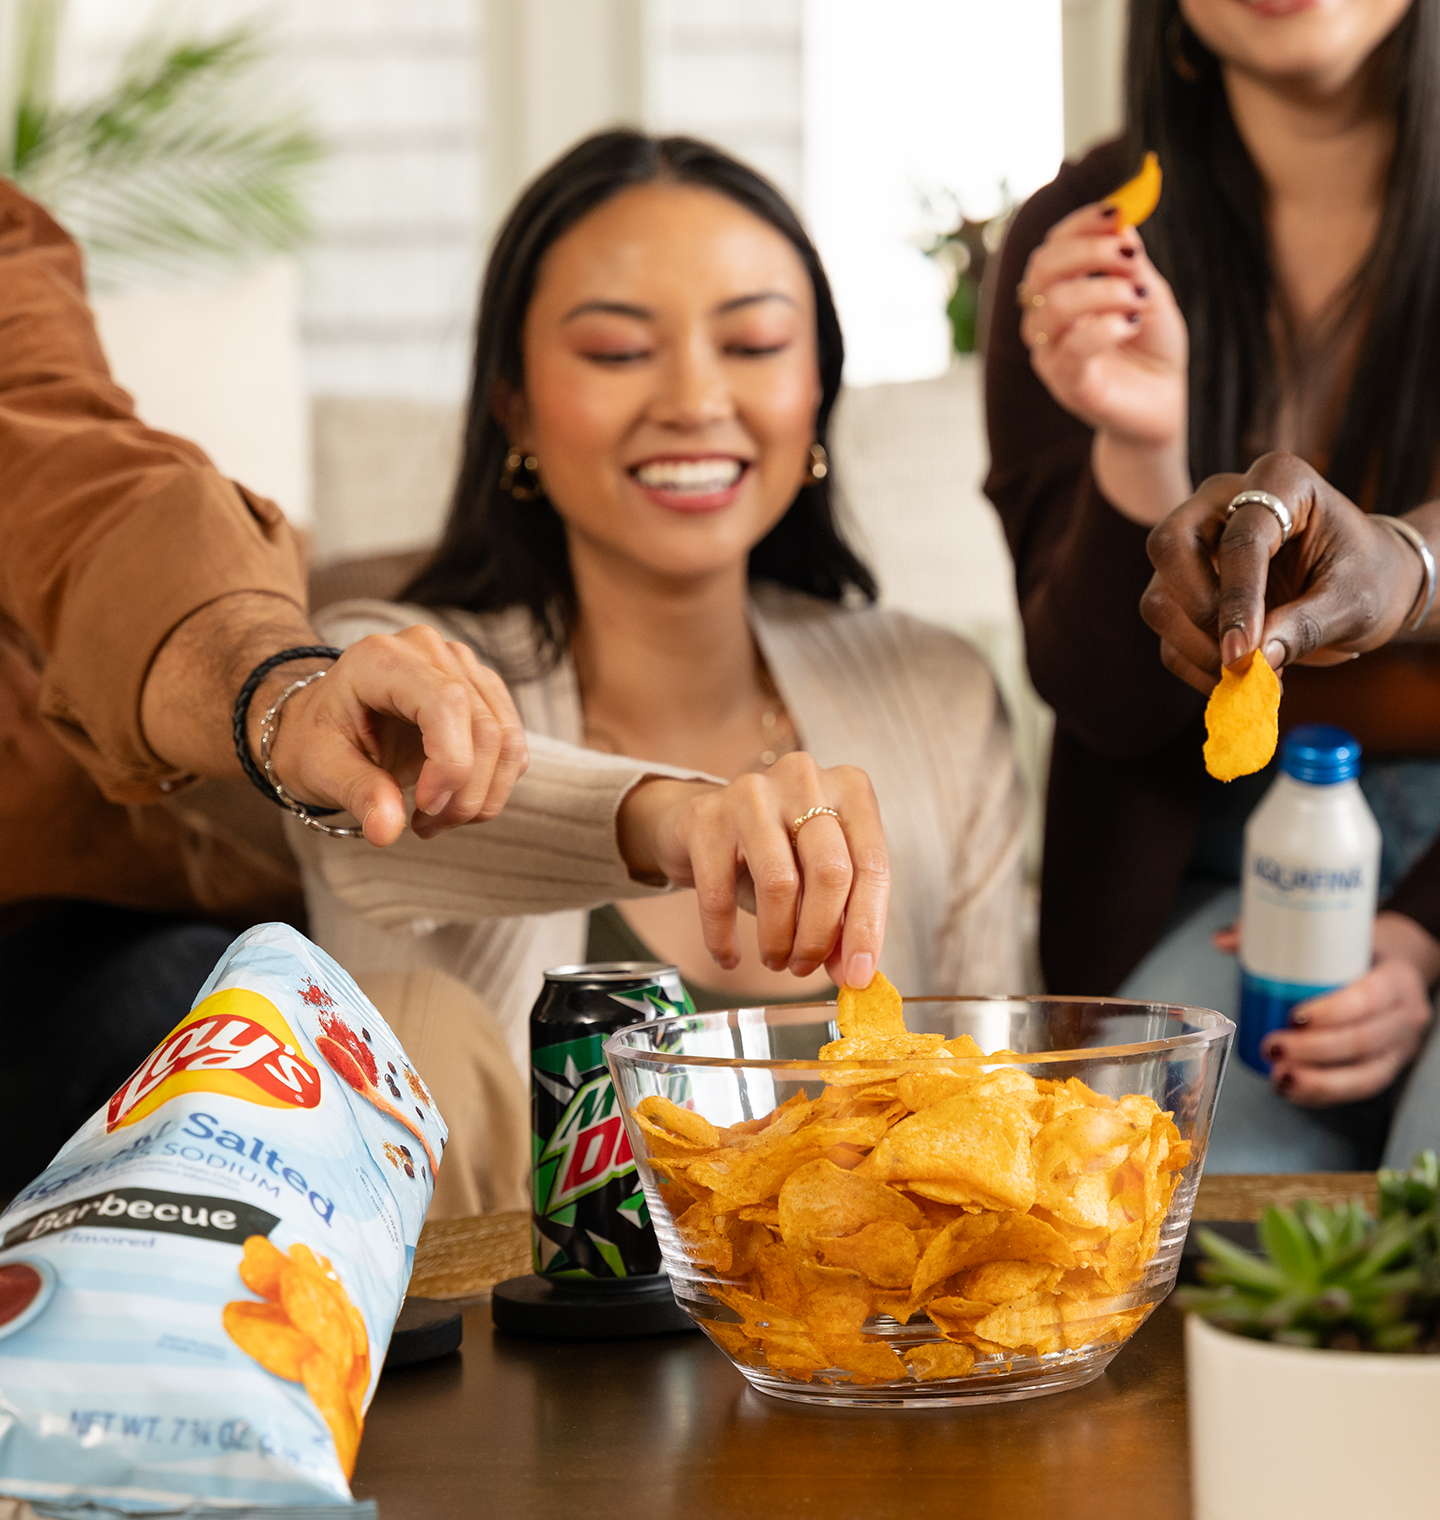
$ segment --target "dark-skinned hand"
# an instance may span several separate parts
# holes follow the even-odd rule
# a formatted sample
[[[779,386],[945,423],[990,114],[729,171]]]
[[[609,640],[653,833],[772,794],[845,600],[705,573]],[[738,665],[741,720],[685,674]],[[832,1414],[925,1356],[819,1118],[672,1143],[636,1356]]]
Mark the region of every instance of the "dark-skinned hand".
[[[1425,577],[1418,555],[1394,531],[1371,519],[1296,455],[1273,453],[1262,456],[1246,474],[1216,474],[1150,532],[1146,546],[1156,572],[1140,603],[1143,618],[1161,638],[1161,656],[1168,670],[1207,694],[1218,681],[1222,665],[1231,666],[1258,647],[1276,670],[1288,664],[1333,665],[1384,644],[1403,628],[1417,605]],[[1227,521],[1226,506],[1240,491],[1265,490],[1285,503],[1293,518],[1293,533],[1282,549],[1278,516],[1261,504],[1246,504]]]

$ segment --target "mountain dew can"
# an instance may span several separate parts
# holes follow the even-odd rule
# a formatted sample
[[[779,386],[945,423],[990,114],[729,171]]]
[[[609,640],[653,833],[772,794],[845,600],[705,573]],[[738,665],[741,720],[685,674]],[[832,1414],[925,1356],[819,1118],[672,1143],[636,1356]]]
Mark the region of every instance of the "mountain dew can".
[[[616,1094],[602,1052],[604,1042],[614,1031],[646,1020],[695,1012],[676,966],[632,961],[565,966],[550,969],[530,1019],[532,1082],[532,1225],[535,1274],[553,1280],[614,1281],[659,1273],[661,1257]]]

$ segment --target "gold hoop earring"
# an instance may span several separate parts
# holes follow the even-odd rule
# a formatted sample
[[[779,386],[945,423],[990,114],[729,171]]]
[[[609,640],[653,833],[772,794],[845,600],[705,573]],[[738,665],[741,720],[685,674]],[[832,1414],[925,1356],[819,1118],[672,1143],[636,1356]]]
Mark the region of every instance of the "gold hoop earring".
[[[1177,10],[1166,30],[1165,39],[1168,58],[1173,71],[1186,83],[1192,84],[1198,81],[1199,73],[1185,51],[1187,28],[1183,15]]]
[[[512,449],[507,453],[499,483],[500,489],[511,495],[514,500],[521,502],[533,501],[544,494],[538,475],[538,459],[533,455],[523,454],[517,449]]]
[[[810,460],[806,475],[806,485],[815,485],[824,480],[829,472],[828,454],[824,446],[817,441],[810,446]]]

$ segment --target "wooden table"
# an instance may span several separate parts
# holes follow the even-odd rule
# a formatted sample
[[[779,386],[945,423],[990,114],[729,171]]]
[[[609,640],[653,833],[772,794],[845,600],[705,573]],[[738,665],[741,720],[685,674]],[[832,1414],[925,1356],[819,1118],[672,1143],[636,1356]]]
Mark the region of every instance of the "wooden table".
[[[1181,1316],[1162,1305],[1098,1381],[1075,1391],[1012,1404],[946,1410],[844,1411],[792,1404],[754,1393],[718,1350],[699,1333],[626,1342],[546,1343],[497,1337],[483,1302],[467,1310],[463,1351],[439,1363],[385,1374],[370,1412],[354,1485],[356,1497],[378,1499],[382,1520],[434,1520],[491,1515],[511,1520],[670,1520],[762,1520],[769,1516],[813,1516],[831,1520],[982,1516],[994,1520],[1188,1520],[1190,1509]],[[466,1229],[481,1243],[477,1258],[490,1271],[523,1258],[525,1215],[448,1223],[417,1256],[417,1287],[442,1280],[439,1260],[457,1299],[489,1290],[480,1274],[466,1281],[462,1267]],[[1195,1213],[1213,1220],[1254,1218],[1271,1199],[1373,1197],[1373,1176],[1207,1178]]]

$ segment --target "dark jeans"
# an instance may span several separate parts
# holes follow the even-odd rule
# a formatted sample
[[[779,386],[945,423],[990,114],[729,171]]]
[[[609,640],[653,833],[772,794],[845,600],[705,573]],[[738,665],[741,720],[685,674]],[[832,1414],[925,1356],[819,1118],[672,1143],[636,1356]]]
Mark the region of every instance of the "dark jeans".
[[[4,1114],[4,1143],[0,1147],[0,1201],[10,1198],[38,1175],[69,1136],[123,1084],[145,1057],[187,1013],[198,990],[234,936],[218,925],[81,902],[64,902],[45,908],[37,918],[0,932],[0,1114]]]

